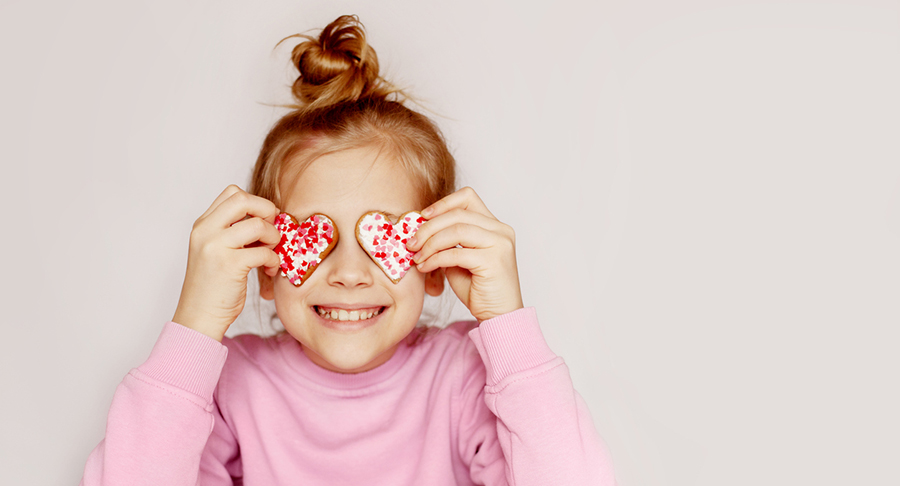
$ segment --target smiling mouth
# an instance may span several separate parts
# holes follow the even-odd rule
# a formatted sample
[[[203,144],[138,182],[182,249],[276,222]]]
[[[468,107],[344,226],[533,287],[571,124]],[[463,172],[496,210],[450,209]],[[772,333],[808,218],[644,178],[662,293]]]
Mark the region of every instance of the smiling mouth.
[[[350,310],[333,307],[313,306],[313,310],[320,316],[328,320],[337,321],[360,321],[373,318],[381,314],[386,308],[386,306]]]

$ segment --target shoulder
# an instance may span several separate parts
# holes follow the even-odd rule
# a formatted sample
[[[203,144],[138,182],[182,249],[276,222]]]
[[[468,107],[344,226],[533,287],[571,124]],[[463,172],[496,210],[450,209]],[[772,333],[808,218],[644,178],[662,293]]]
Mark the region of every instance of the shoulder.
[[[283,358],[279,349],[282,342],[277,336],[265,337],[253,334],[243,334],[232,337],[223,337],[222,344],[228,348],[228,355],[220,377],[217,397],[222,401],[230,401],[241,395],[260,393],[270,385],[277,381],[277,377],[283,368]]]
[[[410,337],[410,345],[413,349],[413,354],[419,356],[421,366],[428,367],[433,366],[437,375],[455,376],[459,379],[484,369],[484,365],[478,352],[470,336],[472,330],[477,329],[479,325],[476,321],[458,321],[444,327],[428,327],[418,328]]]

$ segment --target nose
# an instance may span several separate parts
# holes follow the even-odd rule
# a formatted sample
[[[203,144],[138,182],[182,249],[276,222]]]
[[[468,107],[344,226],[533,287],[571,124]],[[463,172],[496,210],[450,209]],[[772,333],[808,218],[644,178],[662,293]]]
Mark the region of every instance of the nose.
[[[343,236],[348,234],[342,231],[340,240],[323,262],[323,270],[327,267],[327,280],[330,285],[352,288],[360,288],[372,285],[373,281],[372,268],[375,264],[357,242],[354,236],[347,237]],[[349,232],[351,236],[355,232]]]

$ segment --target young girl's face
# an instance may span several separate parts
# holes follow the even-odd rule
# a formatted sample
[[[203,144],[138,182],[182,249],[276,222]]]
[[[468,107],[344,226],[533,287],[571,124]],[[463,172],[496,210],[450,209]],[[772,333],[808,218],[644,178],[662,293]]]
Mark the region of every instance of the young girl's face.
[[[261,292],[264,298],[274,298],[277,313],[287,332],[300,342],[304,353],[319,366],[336,372],[353,373],[373,369],[391,357],[399,342],[411,332],[421,315],[425,292],[438,296],[443,287],[442,274],[424,275],[413,268],[395,285],[372,260],[355,239],[356,222],[365,212],[377,210],[395,217],[412,210],[421,210],[420,192],[397,161],[370,148],[361,148],[337,152],[320,157],[307,166],[291,186],[281,185],[284,203],[280,209],[301,221],[313,213],[321,213],[330,217],[339,231],[339,241],[302,286],[296,287],[281,275],[264,281]],[[381,312],[376,316],[355,321],[340,321],[319,315],[320,308],[330,311]]]

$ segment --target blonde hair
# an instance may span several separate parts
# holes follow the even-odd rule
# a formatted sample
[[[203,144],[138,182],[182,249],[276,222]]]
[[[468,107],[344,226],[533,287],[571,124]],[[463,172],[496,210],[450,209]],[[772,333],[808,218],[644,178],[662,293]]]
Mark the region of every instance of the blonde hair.
[[[284,201],[279,184],[283,177],[296,178],[308,164],[322,155],[352,148],[373,147],[397,159],[418,184],[423,208],[455,190],[455,162],[437,126],[426,117],[404,106],[403,101],[407,96],[380,76],[376,53],[366,40],[364,29],[356,16],[344,16],[338,18],[325,27],[317,38],[301,34],[290,35],[278,43],[293,37],[307,39],[293,48],[291,60],[300,73],[292,87],[292,92],[297,103],[289,106],[293,110],[278,121],[265,138],[251,177],[249,192],[272,201],[279,209]]]

